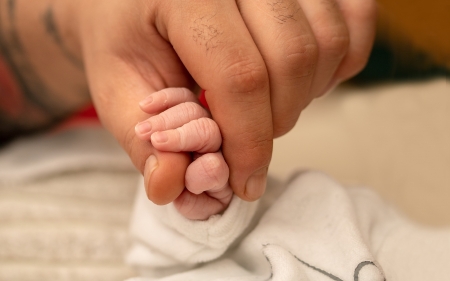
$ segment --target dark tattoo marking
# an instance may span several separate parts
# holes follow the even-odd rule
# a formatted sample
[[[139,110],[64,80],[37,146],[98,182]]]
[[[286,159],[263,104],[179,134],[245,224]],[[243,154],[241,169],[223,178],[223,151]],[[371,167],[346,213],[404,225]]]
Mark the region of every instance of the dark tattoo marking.
[[[27,55],[19,38],[16,25],[15,11],[16,5],[16,0],[8,0],[8,16],[10,27],[8,30],[4,30],[0,17],[0,49],[18,82],[26,99],[50,115],[56,117],[61,115],[60,109],[61,107],[55,99],[51,96],[50,92],[45,85],[44,85],[28,60]]]
[[[316,267],[306,262],[299,258],[295,255],[293,253],[289,252],[295,259],[304,265],[314,270],[315,271],[320,273],[335,281],[344,281],[344,280],[326,271]],[[354,271],[353,278],[355,279],[352,281],[359,281],[359,274],[360,272],[364,267],[369,265],[377,267],[375,263],[371,261],[363,261],[358,264]],[[273,276],[272,263],[271,263],[269,258],[264,254],[266,259],[269,263],[271,267],[271,275],[269,279],[270,280]],[[265,247],[272,245],[270,244],[266,244],[262,246]],[[384,281],[386,281],[386,278],[384,278]]]
[[[209,23],[209,20],[213,18],[215,15],[209,18],[203,17],[196,19],[190,29],[194,32],[192,37],[195,42],[199,45],[203,47],[208,51],[217,47],[221,42],[219,39],[221,34],[224,34],[213,24]]]
[[[18,85],[24,103],[24,107],[17,110],[21,110],[20,116],[11,116],[5,111],[0,110],[0,145],[1,145],[19,135],[33,133],[46,128],[65,117],[68,113],[67,108],[64,107],[64,103],[45,85],[29,60],[27,52],[23,45],[19,36],[19,31],[16,23],[17,19],[17,0],[8,0],[0,4],[0,57],[3,57],[4,61],[9,68]],[[36,119],[34,114],[38,114],[40,119]],[[5,96],[10,93],[0,93]],[[30,116],[31,111],[33,112]]]
[[[295,15],[300,9],[294,1],[289,1],[291,2],[287,4],[285,0],[268,0],[266,5],[269,5],[272,12],[274,12],[274,16],[279,22],[280,23],[284,23],[290,20],[292,20],[296,21],[295,16]]]
[[[55,22],[52,7],[49,6],[43,16],[44,25],[48,34],[50,35],[55,42],[60,48],[65,57],[75,66],[79,69],[84,70],[82,62],[70,52],[64,44],[57,26]]]
[[[14,13],[16,2],[15,0],[8,0],[8,13],[10,17],[10,21],[14,16]]]

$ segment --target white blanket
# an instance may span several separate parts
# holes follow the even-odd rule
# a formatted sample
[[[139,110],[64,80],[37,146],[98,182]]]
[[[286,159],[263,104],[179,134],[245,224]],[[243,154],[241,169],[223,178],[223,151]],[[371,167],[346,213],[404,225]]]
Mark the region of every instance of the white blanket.
[[[450,229],[429,229],[415,224],[398,214],[394,209],[387,205],[371,190],[360,188],[345,189],[321,172],[304,172],[295,177],[285,189],[278,183],[270,183],[266,194],[260,202],[246,203],[235,197],[225,214],[212,217],[207,221],[191,221],[179,216],[172,204],[162,207],[154,205],[147,200],[142,187],[138,193],[131,225],[133,243],[126,260],[137,268],[142,276],[128,281],[169,280],[283,280],[347,281],[418,280],[450,280]]]
[[[0,281],[44,281],[48,280],[61,281],[118,281],[136,275],[123,261],[123,256],[128,244],[127,227],[139,176],[128,157],[111,136],[104,130],[98,127],[91,128],[76,128],[54,134],[45,134],[18,140],[0,149]]]

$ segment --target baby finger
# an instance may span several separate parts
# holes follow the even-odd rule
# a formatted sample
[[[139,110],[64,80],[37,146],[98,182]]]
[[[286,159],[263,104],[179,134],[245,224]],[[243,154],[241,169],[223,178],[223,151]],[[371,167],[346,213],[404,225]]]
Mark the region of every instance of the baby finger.
[[[196,103],[192,102],[185,102],[172,107],[157,115],[155,115],[143,121],[136,125],[135,130],[138,137],[147,141],[151,135],[156,132],[161,131],[169,130],[178,128],[187,123],[194,120],[204,117],[208,117],[209,113],[200,105]]]
[[[188,166],[185,177],[185,184],[187,189],[194,194],[200,194],[203,192],[213,193],[217,195],[221,195],[220,197],[229,197],[227,196],[222,196],[221,192],[223,190],[228,186],[229,169],[220,151],[215,153],[210,153],[202,155]],[[229,188],[230,197],[231,199],[232,192]],[[228,198],[220,198],[223,199],[230,199]]]
[[[181,103],[188,102],[197,102],[197,98],[189,89],[183,88],[168,88],[155,92],[148,96],[139,103],[141,110],[149,114],[158,114],[168,109]]]
[[[201,118],[191,121],[176,129],[163,131],[154,133],[151,137],[151,141],[154,147],[162,151],[178,152],[183,151],[192,151],[202,153],[215,152],[219,150],[222,142],[220,131],[217,124],[211,118]]]

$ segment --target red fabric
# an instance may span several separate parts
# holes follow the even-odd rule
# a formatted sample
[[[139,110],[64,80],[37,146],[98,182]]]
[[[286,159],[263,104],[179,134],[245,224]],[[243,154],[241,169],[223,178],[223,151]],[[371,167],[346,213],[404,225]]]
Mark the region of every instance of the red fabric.
[[[73,118],[79,118],[94,119],[98,119],[98,116],[95,109],[93,105],[89,105],[78,112],[74,114]]]
[[[72,115],[55,127],[51,132],[54,133],[58,133],[62,131],[68,130],[79,127],[93,126],[101,126],[95,108],[91,105],[86,106],[86,107]]]
[[[0,111],[4,112],[9,116],[13,118],[15,117],[19,117],[26,108],[26,101],[24,98],[20,88],[14,76],[5,59],[0,54]],[[79,126],[84,126],[90,124],[99,124],[97,114],[93,105],[88,105],[69,117],[58,125],[51,131],[55,132]]]
[[[208,104],[206,100],[205,93],[207,91],[203,90],[202,90],[199,97],[199,101],[203,107],[204,107],[209,110],[209,108]]]
[[[9,67],[3,57],[0,54],[0,110],[7,113],[10,117],[18,116],[22,111],[24,107],[24,101],[22,96],[21,91]]]

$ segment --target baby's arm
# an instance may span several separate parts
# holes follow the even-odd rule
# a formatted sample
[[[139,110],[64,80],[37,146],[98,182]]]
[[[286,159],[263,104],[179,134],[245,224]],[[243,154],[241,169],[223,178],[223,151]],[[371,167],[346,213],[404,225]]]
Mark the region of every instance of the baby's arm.
[[[217,214],[225,210],[230,203],[233,193],[228,183],[229,170],[220,150],[222,139],[218,126],[210,117],[209,112],[199,105],[197,99],[193,93],[186,89],[180,88],[170,88],[151,94],[141,105],[141,110],[153,116],[144,121],[151,126],[151,130],[145,134],[137,133],[140,138],[146,140],[151,140],[153,146],[160,151],[179,152],[192,152],[193,161],[186,170],[185,179],[186,190],[173,202],[179,212],[187,218],[196,220],[207,219],[212,215]]]

